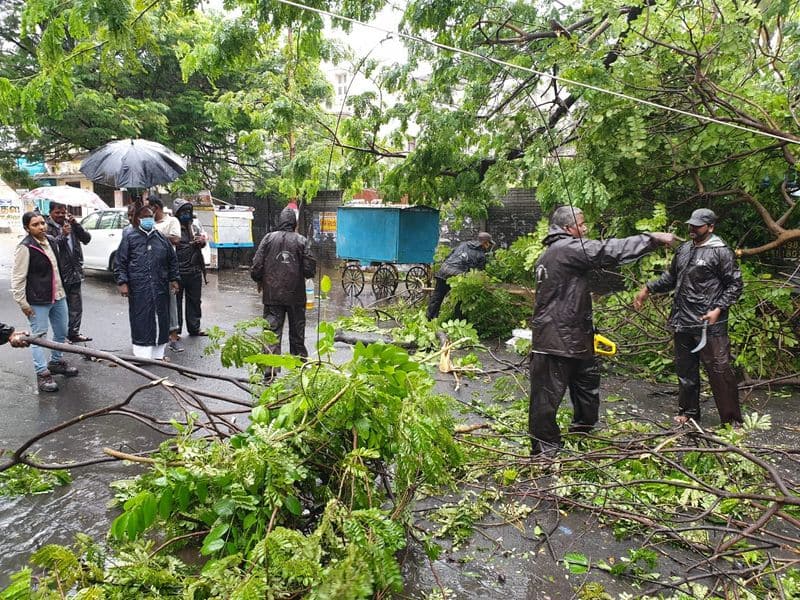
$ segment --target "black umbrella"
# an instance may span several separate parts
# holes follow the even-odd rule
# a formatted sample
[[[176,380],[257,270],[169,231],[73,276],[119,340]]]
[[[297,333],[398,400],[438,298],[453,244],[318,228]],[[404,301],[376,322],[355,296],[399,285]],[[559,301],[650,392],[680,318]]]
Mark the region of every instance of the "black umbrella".
[[[186,171],[186,163],[184,159],[168,148],[156,142],[140,139],[124,139],[107,143],[91,152],[78,169],[92,181],[119,188],[148,188],[173,181]]]

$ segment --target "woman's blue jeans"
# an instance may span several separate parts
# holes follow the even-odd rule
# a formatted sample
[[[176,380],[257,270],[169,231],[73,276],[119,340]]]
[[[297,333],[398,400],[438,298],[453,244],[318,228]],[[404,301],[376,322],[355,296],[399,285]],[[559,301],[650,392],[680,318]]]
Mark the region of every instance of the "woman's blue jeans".
[[[30,305],[35,314],[29,318],[32,337],[42,333],[46,335],[50,324],[53,330],[53,341],[60,343],[65,341],[67,334],[69,317],[66,299],[62,298],[54,303],[46,305]],[[31,344],[31,348],[35,370],[37,374],[47,371],[47,362],[45,356],[45,350],[40,346]],[[50,361],[57,361],[62,359],[62,351],[51,350]]]

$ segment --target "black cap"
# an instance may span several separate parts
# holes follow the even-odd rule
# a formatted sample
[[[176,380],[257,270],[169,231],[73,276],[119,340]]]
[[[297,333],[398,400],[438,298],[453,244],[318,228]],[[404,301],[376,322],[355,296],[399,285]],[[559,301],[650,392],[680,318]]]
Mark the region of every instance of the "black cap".
[[[717,222],[717,216],[711,209],[703,208],[695,210],[686,222],[686,224],[694,226],[713,225]]]

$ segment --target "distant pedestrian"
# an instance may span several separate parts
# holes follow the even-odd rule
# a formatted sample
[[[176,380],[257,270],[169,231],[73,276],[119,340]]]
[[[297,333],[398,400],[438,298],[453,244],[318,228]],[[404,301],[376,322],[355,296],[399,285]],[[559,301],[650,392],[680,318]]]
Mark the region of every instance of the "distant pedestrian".
[[[700,422],[700,361],[704,364],[722,424],[740,425],[742,420],[736,377],[731,365],[730,343],[727,327],[729,307],[740,297],[743,287],[742,277],[733,251],[714,233],[717,217],[711,209],[703,208],[694,211],[687,222],[690,240],[679,246],[668,269],[656,280],[647,283],[634,298],[634,308],[640,310],[650,293],[664,293],[674,290],[673,306],[668,321],[668,327],[674,331],[674,345],[675,367],[679,385],[678,399],[679,413],[674,420],[680,425],[691,419]],[[704,337],[707,342],[695,351]]]
[[[50,325],[53,329],[53,342],[64,343],[68,329],[68,311],[65,292],[59,269],[58,249],[54,239],[48,236],[44,217],[33,212],[25,212],[22,217],[22,223],[27,235],[15,249],[11,285],[13,297],[29,320],[32,335],[46,335]],[[42,347],[34,345],[31,347],[38,389],[45,392],[56,392],[60,388],[51,375],[59,374],[69,377],[78,376],[78,370],[63,360],[61,351],[51,350],[49,363],[45,358],[45,353]]]
[[[148,197],[147,202],[153,213],[156,228],[175,248],[180,241],[180,224],[177,218],[168,214],[165,212],[163,202],[158,195],[150,194]],[[177,293],[171,292],[169,302],[170,327],[168,347],[174,352],[183,352],[184,348],[180,341],[180,322],[178,314],[178,310]]]
[[[169,337],[170,321],[169,296],[177,292],[179,276],[176,252],[168,240],[156,229],[152,211],[149,206],[143,205],[135,212],[131,229],[123,236],[116,254],[115,276],[121,296],[128,298],[130,327],[134,356],[162,360]]]
[[[435,286],[429,301],[427,312],[427,319],[431,320],[438,317],[442,303],[450,290],[449,278],[462,274],[474,269],[483,270],[486,264],[486,255],[493,243],[490,234],[486,232],[480,232],[475,240],[460,243],[447,257],[435,276]],[[460,306],[456,305],[454,315],[458,319],[462,318]]]
[[[562,444],[556,415],[564,394],[568,388],[574,411],[569,432],[586,433],[592,430],[598,419],[600,402],[600,373],[594,354],[594,332],[592,300],[589,285],[589,275],[593,270],[614,267],[624,261],[634,260],[664,245],[671,245],[676,238],[670,233],[654,232],[617,239],[595,240],[586,237],[588,229],[582,210],[571,206],[560,206],[551,214],[548,233],[543,242],[546,247],[535,266],[536,288],[532,326],[532,348],[530,366],[530,382],[529,428],[532,445],[532,454],[555,453]]]
[[[176,296],[178,327],[178,335],[182,332],[184,312],[187,330],[190,336],[203,336],[207,335],[205,331],[201,329],[201,306],[204,260],[201,250],[206,244],[205,237],[200,229],[194,223],[193,205],[188,201],[181,199],[176,199],[173,204],[173,211],[180,224],[180,239],[176,247],[180,276],[180,290]]]
[[[304,343],[306,308],[305,279],[314,277],[316,270],[316,261],[311,252],[305,237],[295,232],[297,219],[293,209],[287,206],[280,213],[278,230],[268,233],[261,241],[252,262],[251,277],[258,285],[261,292],[264,306],[263,315],[269,324],[269,328],[278,336],[278,342],[268,348],[269,353],[280,354],[280,344],[284,322],[288,316],[290,354],[307,358],[308,353]]]
[[[59,253],[61,260],[61,273],[67,302],[69,318],[67,339],[74,343],[91,341],[91,338],[80,333],[82,318],[82,292],[81,288],[84,277],[82,244],[88,244],[91,240],[91,234],[82,227],[72,214],[68,213],[66,205],[51,201],[49,218],[47,220],[48,234],[54,238],[59,247]]]

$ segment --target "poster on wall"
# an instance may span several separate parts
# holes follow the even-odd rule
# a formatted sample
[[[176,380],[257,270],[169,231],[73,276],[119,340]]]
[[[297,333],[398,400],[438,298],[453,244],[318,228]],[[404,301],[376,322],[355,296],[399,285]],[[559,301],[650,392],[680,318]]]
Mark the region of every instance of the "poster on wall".
[[[324,240],[336,242],[336,235],[337,213],[334,211],[324,211],[315,213],[313,223],[313,239],[316,243]]]

